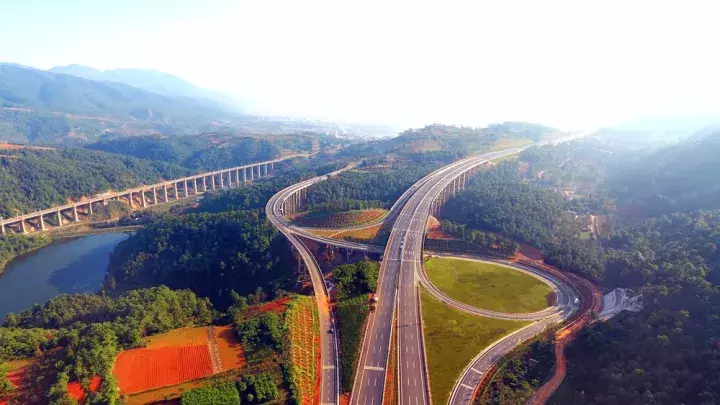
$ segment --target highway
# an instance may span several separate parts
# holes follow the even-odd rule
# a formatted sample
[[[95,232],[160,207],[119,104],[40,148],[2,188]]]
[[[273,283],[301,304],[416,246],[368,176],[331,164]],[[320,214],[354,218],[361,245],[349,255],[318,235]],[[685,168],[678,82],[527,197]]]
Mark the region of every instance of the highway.
[[[327,178],[327,176],[321,176],[287,187],[271,197],[266,206],[266,214],[268,218],[288,240],[301,257],[309,273],[313,287],[319,316],[321,355],[322,369],[320,375],[320,404],[339,404],[339,376],[338,353],[335,323],[329,305],[329,295],[320,269],[312,254],[300,239],[289,230],[283,217],[283,204],[292,195],[302,189]],[[348,169],[345,168],[333,173],[333,175]]]
[[[464,159],[437,170],[412,186],[415,191],[404,205],[395,222],[385,250],[378,281],[376,310],[369,315],[356,373],[350,403],[366,405],[382,404],[394,316],[397,310],[398,396],[399,404],[430,404],[424,344],[419,306],[419,296],[417,288],[418,270],[421,266],[423,240],[431,202],[447,184],[464,172],[494,157],[516,152],[512,150]]]

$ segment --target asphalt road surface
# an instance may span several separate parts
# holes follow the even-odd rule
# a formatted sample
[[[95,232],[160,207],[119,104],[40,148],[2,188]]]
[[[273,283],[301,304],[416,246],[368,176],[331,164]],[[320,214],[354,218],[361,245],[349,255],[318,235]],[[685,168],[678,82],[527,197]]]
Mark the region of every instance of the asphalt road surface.
[[[378,303],[374,312],[369,316],[355,378],[350,404],[373,405],[382,404],[390,349],[393,315],[397,310],[398,398],[400,405],[430,404],[425,354],[417,285],[417,275],[421,265],[423,240],[431,202],[445,186],[465,171],[501,154],[516,152],[512,150],[464,159],[442,168],[428,175],[414,186],[415,191],[400,212],[389,237],[380,271],[377,291]]]

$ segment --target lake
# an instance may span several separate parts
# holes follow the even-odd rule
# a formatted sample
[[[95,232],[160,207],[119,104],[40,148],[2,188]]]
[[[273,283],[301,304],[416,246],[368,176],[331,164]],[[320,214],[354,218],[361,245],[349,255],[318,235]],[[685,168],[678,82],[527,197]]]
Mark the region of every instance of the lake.
[[[56,241],[42,248],[10,261],[0,275],[0,321],[10,312],[18,312],[31,308],[34,303],[42,304],[51,298],[64,293],[81,293],[98,291],[105,277],[109,261],[109,255],[119,243],[127,239],[129,235],[125,233],[110,233],[85,236],[71,239]]]

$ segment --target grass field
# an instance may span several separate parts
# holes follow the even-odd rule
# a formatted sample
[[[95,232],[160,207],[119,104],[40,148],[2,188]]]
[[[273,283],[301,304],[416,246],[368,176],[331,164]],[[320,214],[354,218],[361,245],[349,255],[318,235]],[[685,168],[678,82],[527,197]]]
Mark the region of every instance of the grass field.
[[[301,216],[296,218],[294,222],[302,226],[306,226],[320,228],[343,228],[356,226],[360,226],[371,223],[380,219],[387,215],[388,211],[383,209],[367,209],[365,210],[355,210],[316,216]]]
[[[433,403],[439,405],[443,405],[448,403],[450,393],[457,379],[463,370],[475,356],[491,343],[528,323],[479,317],[455,310],[438,301],[423,290],[421,294],[422,309],[429,373]]]
[[[480,308],[498,311],[516,313],[537,311],[548,307],[548,296],[552,293],[552,289],[547,285],[533,276],[500,265],[468,260],[434,257],[425,261],[425,268],[428,276],[435,286],[452,298],[464,303]]]

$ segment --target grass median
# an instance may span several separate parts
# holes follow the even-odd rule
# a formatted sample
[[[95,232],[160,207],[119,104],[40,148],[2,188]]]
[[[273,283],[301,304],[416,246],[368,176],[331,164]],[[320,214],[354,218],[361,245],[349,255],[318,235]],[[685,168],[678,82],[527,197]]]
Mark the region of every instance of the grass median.
[[[549,298],[553,291],[548,285],[534,277],[523,272],[517,271],[501,265],[470,260],[437,257],[433,257],[426,261],[425,268],[429,278],[436,287],[453,299],[479,308],[503,312],[513,313],[536,312],[549,306]]]
[[[421,294],[426,350],[433,403],[439,405],[444,405],[448,403],[451,390],[464,369],[474,357],[490,344],[505,335],[528,324],[528,322],[502,320],[475,316],[453,309],[434,298],[423,289]]]

